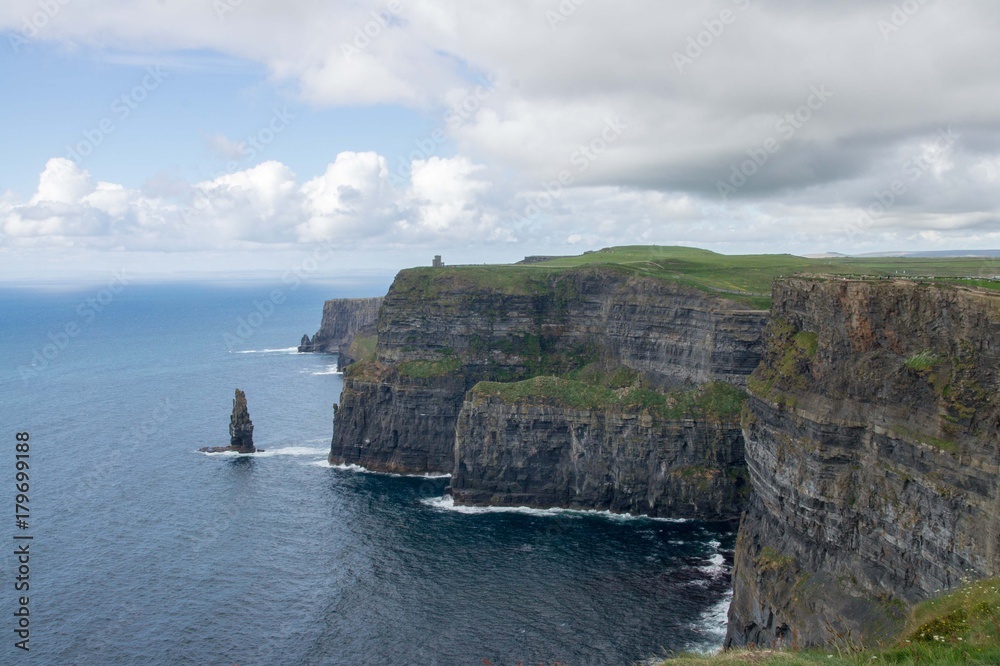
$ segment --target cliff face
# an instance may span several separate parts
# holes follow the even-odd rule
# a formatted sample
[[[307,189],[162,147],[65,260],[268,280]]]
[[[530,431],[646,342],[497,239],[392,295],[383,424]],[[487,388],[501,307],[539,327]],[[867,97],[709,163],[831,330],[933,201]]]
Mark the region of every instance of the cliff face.
[[[302,352],[315,352],[336,353],[341,355],[340,366],[344,367],[354,360],[349,357],[351,343],[358,337],[375,335],[375,327],[383,297],[371,298],[334,299],[325,302],[320,328],[311,339],[305,335],[298,350]]]
[[[428,378],[360,378],[356,375],[345,377],[339,405],[335,412],[334,437],[329,460],[335,464],[358,464],[372,470],[395,473],[414,474],[451,472],[455,431],[455,415],[459,410],[466,388],[464,377],[454,375]]]
[[[686,287],[627,274],[612,268],[584,268],[557,272],[543,269],[493,273],[444,269],[412,269],[399,274],[384,301],[378,320],[378,343],[375,362],[357,365],[346,376],[330,454],[332,463],[358,463],[378,470],[416,473],[453,471],[455,427],[466,391],[481,380],[510,381],[566,372],[593,362],[631,366],[662,386],[692,385],[718,379],[741,385],[760,359],[759,340],[767,313],[742,308],[733,302]]]
[[[720,380],[741,386],[760,360],[759,340],[767,312],[749,310],[729,300],[676,284],[629,275],[611,268],[590,267],[553,273],[540,269],[506,283],[498,279],[424,269],[404,270],[390,289],[379,324],[378,359],[395,363],[432,358],[441,353],[458,355],[468,371],[484,378],[498,375],[515,380],[570,366],[584,358],[601,358],[632,367],[669,386]]]
[[[744,462],[742,436],[737,423],[702,419],[663,420],[646,413],[624,413],[614,410],[583,410],[544,404],[514,404],[498,398],[481,398],[473,390],[459,414],[456,436],[452,490],[456,502],[468,504],[596,509],[647,515],[718,520],[738,518],[749,490]]]
[[[1000,569],[1000,454],[996,440],[1000,429],[1000,343],[1000,294],[907,282],[789,279],[776,282],[763,359],[748,384],[751,395],[743,422],[747,463],[755,496],[744,517],[737,545],[727,645],[784,643],[806,646],[847,640],[873,642],[898,628],[908,604],[957,585],[962,577],[996,575]]]

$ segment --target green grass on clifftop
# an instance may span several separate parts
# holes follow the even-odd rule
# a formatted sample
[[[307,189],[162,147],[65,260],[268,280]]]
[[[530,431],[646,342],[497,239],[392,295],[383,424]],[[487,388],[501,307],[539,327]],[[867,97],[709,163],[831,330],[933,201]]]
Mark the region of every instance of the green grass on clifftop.
[[[472,389],[472,399],[496,398],[511,404],[545,404],[579,410],[604,411],[623,413],[645,413],[659,419],[673,421],[688,418],[698,418],[716,421],[737,421],[746,395],[741,390],[723,382],[710,382],[688,391],[671,391],[663,392],[637,385],[614,389],[571,379],[543,376],[514,383],[481,382]]]
[[[409,269],[399,274],[403,281],[400,286],[427,297],[434,297],[441,287],[479,286],[513,294],[536,294],[548,289],[548,278],[562,271],[589,266],[607,266],[629,273],[678,283],[736,301],[748,307],[767,309],[770,304],[771,284],[776,277],[800,274],[813,274],[924,277],[936,277],[975,287],[1000,289],[1000,282],[987,279],[1000,274],[1000,260],[979,258],[857,258],[809,259],[787,254],[748,255],[724,255],[696,248],[640,245],[615,247],[571,257],[562,257],[532,264],[463,266]]]
[[[916,606],[906,627],[895,643],[876,649],[856,650],[845,644],[828,648],[798,651],[757,651],[737,650],[716,655],[686,655],[662,662],[661,666],[725,666],[741,664],[752,664],[758,666],[790,666],[824,664],[831,666],[858,666],[880,664],[943,666],[1000,664],[1000,577],[967,584],[958,590]]]

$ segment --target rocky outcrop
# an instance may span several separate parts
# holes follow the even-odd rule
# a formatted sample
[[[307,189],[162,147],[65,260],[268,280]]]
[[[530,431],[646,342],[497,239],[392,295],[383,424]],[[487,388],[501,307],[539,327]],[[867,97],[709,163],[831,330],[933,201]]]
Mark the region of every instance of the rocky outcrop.
[[[357,464],[369,469],[393,473],[418,474],[451,472],[455,434],[455,415],[460,407],[466,388],[466,382],[462,376],[386,378],[362,377],[358,367],[349,366],[335,418],[333,443],[329,460],[335,464]]]
[[[350,358],[352,342],[361,337],[373,337],[376,333],[375,327],[383,297],[371,298],[334,299],[325,301],[320,329],[311,338],[304,334],[298,352],[312,352],[335,353],[340,356],[339,364],[342,368],[358,358]]]
[[[738,520],[749,490],[738,417],[724,420],[701,418],[666,420],[640,410],[580,410],[538,401],[513,403],[497,397],[483,397],[473,390],[463,405],[457,424],[452,492],[457,504],[575,508],[705,520]]]
[[[255,448],[253,441],[253,424],[249,415],[245,393],[237,388],[235,394],[229,428],[230,438],[230,445],[223,447],[203,447],[200,451],[213,453],[222,452],[253,453],[264,450]]]
[[[1000,400],[1000,294],[910,281],[785,279],[776,283],[763,360],[748,384],[751,395],[744,421],[747,463],[755,496],[743,519],[737,544],[727,645],[811,645],[876,641],[890,635],[901,623],[908,605],[958,585],[963,577],[995,576],[1000,570]]]
[[[253,438],[253,424],[249,415],[245,393],[236,388],[229,430],[231,441],[230,446],[237,450],[250,452],[254,451]]]
[[[759,341],[767,313],[746,308],[733,301],[667,281],[637,276],[610,266],[555,270],[531,267],[409,269],[398,274],[382,306],[377,326],[378,338],[375,360],[347,372],[330,454],[330,462],[363,464],[379,470],[417,472],[452,472],[455,428],[465,393],[481,380],[514,381],[542,375],[557,375],[596,362],[633,367],[658,387],[688,387],[717,379],[741,386],[760,358]]]

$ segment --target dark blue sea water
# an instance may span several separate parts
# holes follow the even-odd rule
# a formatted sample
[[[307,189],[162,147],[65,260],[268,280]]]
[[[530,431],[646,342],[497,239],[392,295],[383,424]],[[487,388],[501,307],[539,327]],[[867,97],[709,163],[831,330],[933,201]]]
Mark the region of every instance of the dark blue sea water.
[[[0,587],[0,664],[240,664],[463,665],[502,664],[625,665],[681,649],[712,649],[721,643],[728,586],[727,563],[734,536],[726,527],[565,512],[456,511],[442,498],[447,479],[403,478],[332,468],[326,462],[333,410],[342,383],[331,356],[295,354],[292,349],[303,333],[316,330],[325,297],[378,294],[385,285],[368,289],[306,286],[282,292],[286,300],[266,316],[251,317],[271,291],[263,286],[236,287],[129,285],[110,297],[102,286],[65,290],[0,291],[0,440],[1,537],[4,541]],[[231,402],[236,386],[246,391],[260,454],[240,457],[197,453],[202,446],[227,444]],[[30,653],[14,649],[17,602],[14,533],[30,536]],[[30,432],[30,517],[27,531],[14,527],[14,436]]]

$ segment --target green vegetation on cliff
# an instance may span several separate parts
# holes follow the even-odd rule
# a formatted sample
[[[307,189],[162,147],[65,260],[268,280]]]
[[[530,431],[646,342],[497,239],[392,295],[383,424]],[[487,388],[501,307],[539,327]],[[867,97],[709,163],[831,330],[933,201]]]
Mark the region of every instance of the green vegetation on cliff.
[[[977,258],[855,258],[811,259],[787,254],[748,255],[724,255],[696,248],[669,246],[640,245],[608,248],[572,257],[562,257],[532,264],[450,266],[436,268],[412,268],[398,274],[396,287],[426,298],[437,298],[442,292],[468,287],[484,287],[507,294],[540,295],[549,292],[552,278],[568,270],[601,267],[639,276],[651,277],[695,288],[758,309],[769,308],[771,284],[776,277],[800,274],[822,274],[848,276],[937,277],[969,286],[1000,289],[1000,282],[987,279],[1000,274],[1000,260]]]
[[[953,592],[917,605],[901,635],[891,644],[875,649],[859,649],[846,639],[833,642],[830,647],[803,651],[737,650],[709,656],[699,655],[682,656],[662,662],[662,666],[721,666],[752,663],[757,666],[793,666],[817,664],[832,666],[859,666],[875,664],[920,665],[971,665],[1000,664],[1000,579],[994,578],[970,583]]]
[[[580,410],[646,414],[659,419],[671,421],[693,418],[733,422],[738,420],[746,396],[741,390],[723,382],[709,382],[689,391],[678,390],[663,392],[644,387],[638,382],[617,389],[576,380],[547,376],[511,383],[481,382],[472,388],[471,395],[473,400],[495,398],[513,404],[546,404]],[[628,368],[603,375],[606,380],[618,383],[628,376]]]
[[[924,370],[929,370],[939,363],[941,359],[938,355],[931,351],[923,351],[910,357],[904,362],[904,366],[908,369],[919,371]]]
[[[365,360],[374,358],[377,345],[377,335],[371,335],[369,336],[359,336],[354,338],[348,346],[347,355],[351,358],[359,360]]]
[[[402,362],[396,367],[399,375],[405,377],[422,379],[441,376],[458,371],[462,365],[460,359],[456,356],[447,356],[439,360],[418,360]]]
[[[774,317],[769,321],[765,334],[769,342],[764,360],[748,380],[747,387],[750,392],[761,397],[783,404],[795,400],[786,397],[784,390],[793,392],[804,390],[808,384],[810,364],[818,349],[818,337],[816,333],[808,331],[798,331],[787,321],[779,317]]]

